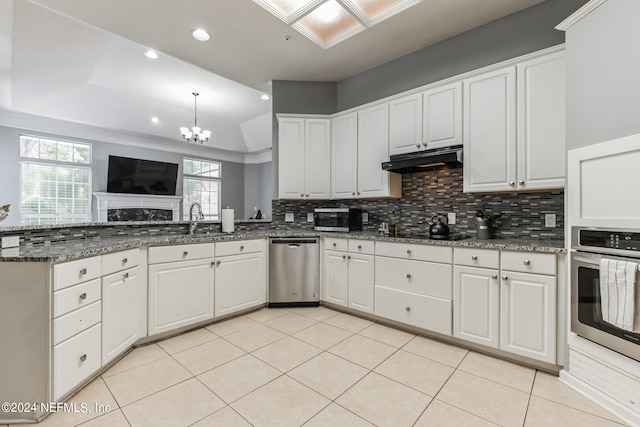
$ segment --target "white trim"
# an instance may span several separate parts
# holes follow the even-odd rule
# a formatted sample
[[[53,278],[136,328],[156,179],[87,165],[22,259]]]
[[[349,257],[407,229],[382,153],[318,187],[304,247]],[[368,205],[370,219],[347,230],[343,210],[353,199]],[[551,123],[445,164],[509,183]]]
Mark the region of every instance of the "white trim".
[[[258,164],[270,162],[272,161],[272,150],[267,150],[269,151],[265,151],[258,153],[253,153],[245,154],[244,159],[244,164]]]
[[[95,210],[98,222],[108,222],[108,209],[146,208],[172,210],[172,221],[180,221],[180,208],[182,200],[182,196],[169,196],[157,195],[135,194],[118,193],[94,192],[93,195],[96,200]]]
[[[558,30],[565,31],[593,11],[598,7],[605,3],[608,0],[591,0],[555,27]]]

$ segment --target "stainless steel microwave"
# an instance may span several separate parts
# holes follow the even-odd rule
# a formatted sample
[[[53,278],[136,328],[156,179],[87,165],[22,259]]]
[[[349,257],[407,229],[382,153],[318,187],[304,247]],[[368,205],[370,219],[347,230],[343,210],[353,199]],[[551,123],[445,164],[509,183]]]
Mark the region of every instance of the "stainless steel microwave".
[[[319,208],[314,210],[314,229],[320,231],[330,231],[343,232],[358,231],[362,230],[362,210],[359,208]]]

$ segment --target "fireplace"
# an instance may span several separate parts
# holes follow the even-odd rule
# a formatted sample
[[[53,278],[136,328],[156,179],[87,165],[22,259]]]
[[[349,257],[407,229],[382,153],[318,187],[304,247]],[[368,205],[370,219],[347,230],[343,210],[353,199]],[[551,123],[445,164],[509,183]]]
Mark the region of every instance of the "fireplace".
[[[137,194],[94,192],[96,219],[98,222],[119,221],[177,221],[181,220],[180,211],[182,196],[168,196]]]

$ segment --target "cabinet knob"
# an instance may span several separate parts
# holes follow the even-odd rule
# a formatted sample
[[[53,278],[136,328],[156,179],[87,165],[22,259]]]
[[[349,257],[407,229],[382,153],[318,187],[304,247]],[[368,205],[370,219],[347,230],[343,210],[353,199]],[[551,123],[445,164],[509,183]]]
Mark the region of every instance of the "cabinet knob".
[[[506,275],[502,275],[502,280],[506,280],[504,281],[508,280],[508,276]]]
[[[519,185],[524,185],[525,183],[524,179],[523,181],[522,179],[520,182],[519,180]]]
[[[509,181],[509,186],[515,186],[515,181]]]
[[[184,251],[183,253],[183,257],[189,256],[188,255],[188,251]]]
[[[336,245],[338,244],[334,242],[332,245],[334,247],[338,246]]]
[[[411,307],[408,306],[405,308],[406,312],[410,312],[411,311]]]
[[[124,280],[125,279],[129,278],[129,273],[124,273],[123,276]]]
[[[306,197],[309,197],[309,193],[306,193]]]
[[[87,270],[88,269],[84,268],[82,269],[81,269],[79,273],[81,274],[79,275],[85,275],[87,274]]]
[[[478,258],[477,255],[472,255],[471,258],[473,261],[477,261]]]
[[[351,258],[350,254],[349,256],[348,254],[347,259],[350,260]]]
[[[523,264],[526,266],[530,266],[531,263],[530,260],[525,259],[524,261],[523,259]]]
[[[408,256],[409,254],[410,256],[412,252],[409,248],[407,251]]]
[[[354,192],[352,192],[352,196],[355,196],[356,193]]]
[[[357,246],[358,249],[362,249],[362,246],[360,245]]]
[[[87,298],[87,294],[86,293],[82,293],[79,297],[80,300],[85,300]]]
[[[412,274],[408,274],[407,273],[406,278],[410,280],[412,276],[410,275]]]
[[[300,197],[304,197],[304,193],[300,193]]]
[[[346,255],[342,255],[342,258],[345,259],[346,259]]]
[[[216,266],[220,266],[221,262],[222,261],[218,260],[216,262]]]
[[[359,192],[357,192],[357,194],[359,197],[361,193]]]
[[[498,279],[498,275],[491,275],[491,279],[496,280]]]
[[[128,262],[128,258],[123,258],[122,260],[122,264],[126,264]]]
[[[244,250],[244,246],[242,244],[240,247],[240,251],[243,251]]]
[[[81,362],[82,362],[86,361],[87,357],[86,353],[85,355],[84,353],[81,357],[80,355],[80,358],[79,358]]]
[[[418,143],[417,145],[416,143],[416,148],[418,148],[418,150],[421,146],[422,145]]]

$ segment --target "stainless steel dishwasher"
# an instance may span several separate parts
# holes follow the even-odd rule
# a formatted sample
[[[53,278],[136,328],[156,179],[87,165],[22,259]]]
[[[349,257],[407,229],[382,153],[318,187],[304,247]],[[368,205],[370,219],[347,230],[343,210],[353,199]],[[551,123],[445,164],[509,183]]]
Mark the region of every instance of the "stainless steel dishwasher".
[[[280,237],[270,238],[269,253],[269,307],[286,306],[306,306],[319,304],[319,237]]]

